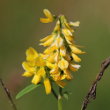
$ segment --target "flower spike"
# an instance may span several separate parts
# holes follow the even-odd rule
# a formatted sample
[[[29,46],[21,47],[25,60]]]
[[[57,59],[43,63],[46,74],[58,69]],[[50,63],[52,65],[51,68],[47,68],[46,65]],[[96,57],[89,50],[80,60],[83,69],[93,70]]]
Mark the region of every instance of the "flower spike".
[[[67,80],[72,80],[73,77],[72,72],[72,70],[74,74],[81,66],[78,64],[77,63],[81,62],[81,57],[80,59],[79,55],[86,53],[78,48],[81,48],[79,47],[75,44],[75,40],[74,33],[75,32],[74,27],[78,27],[80,23],[79,21],[73,22],[68,22],[68,21],[64,15],[61,15],[55,18],[55,17],[48,9],[44,9],[43,11],[45,16],[45,18],[40,18],[40,21],[43,23],[48,23],[52,22],[56,19],[57,19],[56,24],[51,34],[45,37],[40,40],[40,45],[41,45],[47,48],[42,52],[44,53],[38,53],[34,48],[30,47],[30,48],[26,50],[26,61],[23,62],[22,65],[25,71],[22,75],[22,76],[27,77],[33,77],[31,82],[35,85],[39,84],[39,83],[43,84],[45,88],[46,94],[50,94],[52,90],[52,83],[54,83],[60,87],[63,88],[65,87]]]

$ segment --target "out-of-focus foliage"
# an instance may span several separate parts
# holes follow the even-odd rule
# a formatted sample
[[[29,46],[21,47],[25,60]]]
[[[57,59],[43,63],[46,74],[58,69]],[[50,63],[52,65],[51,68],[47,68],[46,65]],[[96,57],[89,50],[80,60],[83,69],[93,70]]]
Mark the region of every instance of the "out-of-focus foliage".
[[[10,90],[14,98],[18,91],[20,91],[26,85],[28,81],[21,77],[21,75],[23,72],[21,65],[22,62],[25,58],[24,54],[27,47],[32,46],[36,48],[37,50],[41,51],[41,47],[37,46],[39,39],[43,38],[43,36],[48,35],[53,29],[54,25],[50,23],[48,26],[40,23],[38,18],[40,18],[42,14],[42,9],[47,8],[56,14],[56,15],[60,13],[64,14],[69,17],[69,21],[78,20],[81,22],[80,27],[77,31],[76,29],[77,44],[81,44],[85,46],[84,50],[88,53],[82,57],[82,68],[78,72],[74,74],[74,80],[65,88],[72,92],[70,96],[68,101],[64,101],[64,110],[72,110],[74,109],[79,110],[81,107],[82,101],[87,92],[99,69],[100,64],[106,57],[110,56],[110,50],[109,52],[110,44],[110,16],[109,12],[110,8],[109,6],[110,2],[109,0],[70,0],[66,1],[62,0],[27,0],[29,1],[23,0],[18,1],[14,0],[5,0],[0,2],[0,10],[1,14],[0,21],[1,22],[0,29],[0,75]],[[32,110],[30,109],[37,110],[35,109],[44,110],[52,110],[50,109],[56,110],[56,101],[52,95],[46,96],[43,88],[39,87],[40,88],[26,95],[19,100],[15,100],[18,110]],[[102,80],[99,85],[97,93],[97,98],[94,102],[89,105],[88,110],[103,110],[106,108],[108,110],[110,109],[109,103],[110,101],[109,95],[110,91],[109,85],[110,81],[109,78],[110,74],[110,70],[107,70]],[[11,110],[11,107],[5,94],[0,85],[0,109],[7,110]],[[25,81],[25,85],[24,84]]]

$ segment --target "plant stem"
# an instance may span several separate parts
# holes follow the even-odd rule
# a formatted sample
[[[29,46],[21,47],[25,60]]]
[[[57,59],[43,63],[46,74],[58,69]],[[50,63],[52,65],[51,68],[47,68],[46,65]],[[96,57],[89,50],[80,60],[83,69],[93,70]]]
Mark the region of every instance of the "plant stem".
[[[63,88],[59,87],[59,91],[58,100],[58,110],[63,110],[62,105],[62,89]]]
[[[58,96],[53,88],[52,87],[52,92],[55,98],[58,100]]]

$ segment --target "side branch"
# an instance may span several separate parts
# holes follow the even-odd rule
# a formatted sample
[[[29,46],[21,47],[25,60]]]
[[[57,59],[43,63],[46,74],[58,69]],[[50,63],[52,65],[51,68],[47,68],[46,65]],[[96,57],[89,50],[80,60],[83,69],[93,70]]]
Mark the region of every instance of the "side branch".
[[[88,93],[85,98],[83,102],[81,110],[86,110],[87,106],[92,99],[95,100],[96,99],[96,95],[97,85],[98,83],[101,79],[105,71],[110,64],[110,57],[106,59],[102,62],[99,74],[96,76],[96,80],[95,80],[90,88]]]
[[[13,108],[13,110],[17,110],[16,105],[14,103],[10,93],[8,89],[6,88],[4,83],[2,79],[0,77],[0,82],[4,90],[7,95],[8,98]]]

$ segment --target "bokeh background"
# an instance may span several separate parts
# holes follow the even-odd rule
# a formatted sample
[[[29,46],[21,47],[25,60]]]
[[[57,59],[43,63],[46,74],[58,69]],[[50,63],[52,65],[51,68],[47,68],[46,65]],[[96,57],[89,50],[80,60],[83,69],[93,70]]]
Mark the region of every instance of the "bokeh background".
[[[39,18],[43,16],[42,10],[47,7],[52,13],[57,15],[62,14],[66,15],[70,21],[75,21],[79,20],[81,23],[79,28],[77,28],[75,33],[76,39],[76,44],[84,46],[83,50],[87,52],[86,54],[81,56],[82,60],[81,64],[82,68],[76,73],[74,73],[74,80],[66,86],[65,90],[71,91],[72,93],[70,96],[68,101],[64,100],[63,104],[64,108],[63,110],[80,110],[82,102],[92,82],[95,78],[96,74],[99,72],[99,68],[102,61],[110,55],[110,0],[0,0],[0,76],[4,81],[6,85],[9,89],[18,108],[18,110],[57,110],[57,103],[55,98],[51,95],[46,95],[43,87],[40,87],[37,89],[24,96],[20,100],[15,100],[16,94],[27,85],[30,84],[30,79],[20,77],[23,71],[21,64],[25,59],[25,51],[28,47],[32,46],[42,53],[42,47],[38,45],[40,39],[44,37],[49,34],[52,30],[54,26],[52,23],[48,24],[44,24],[40,23]],[[97,99],[88,106],[88,110],[110,110],[110,67],[106,72],[103,78],[98,86],[97,95]],[[12,110],[12,109],[1,85],[0,86],[0,110]]]

